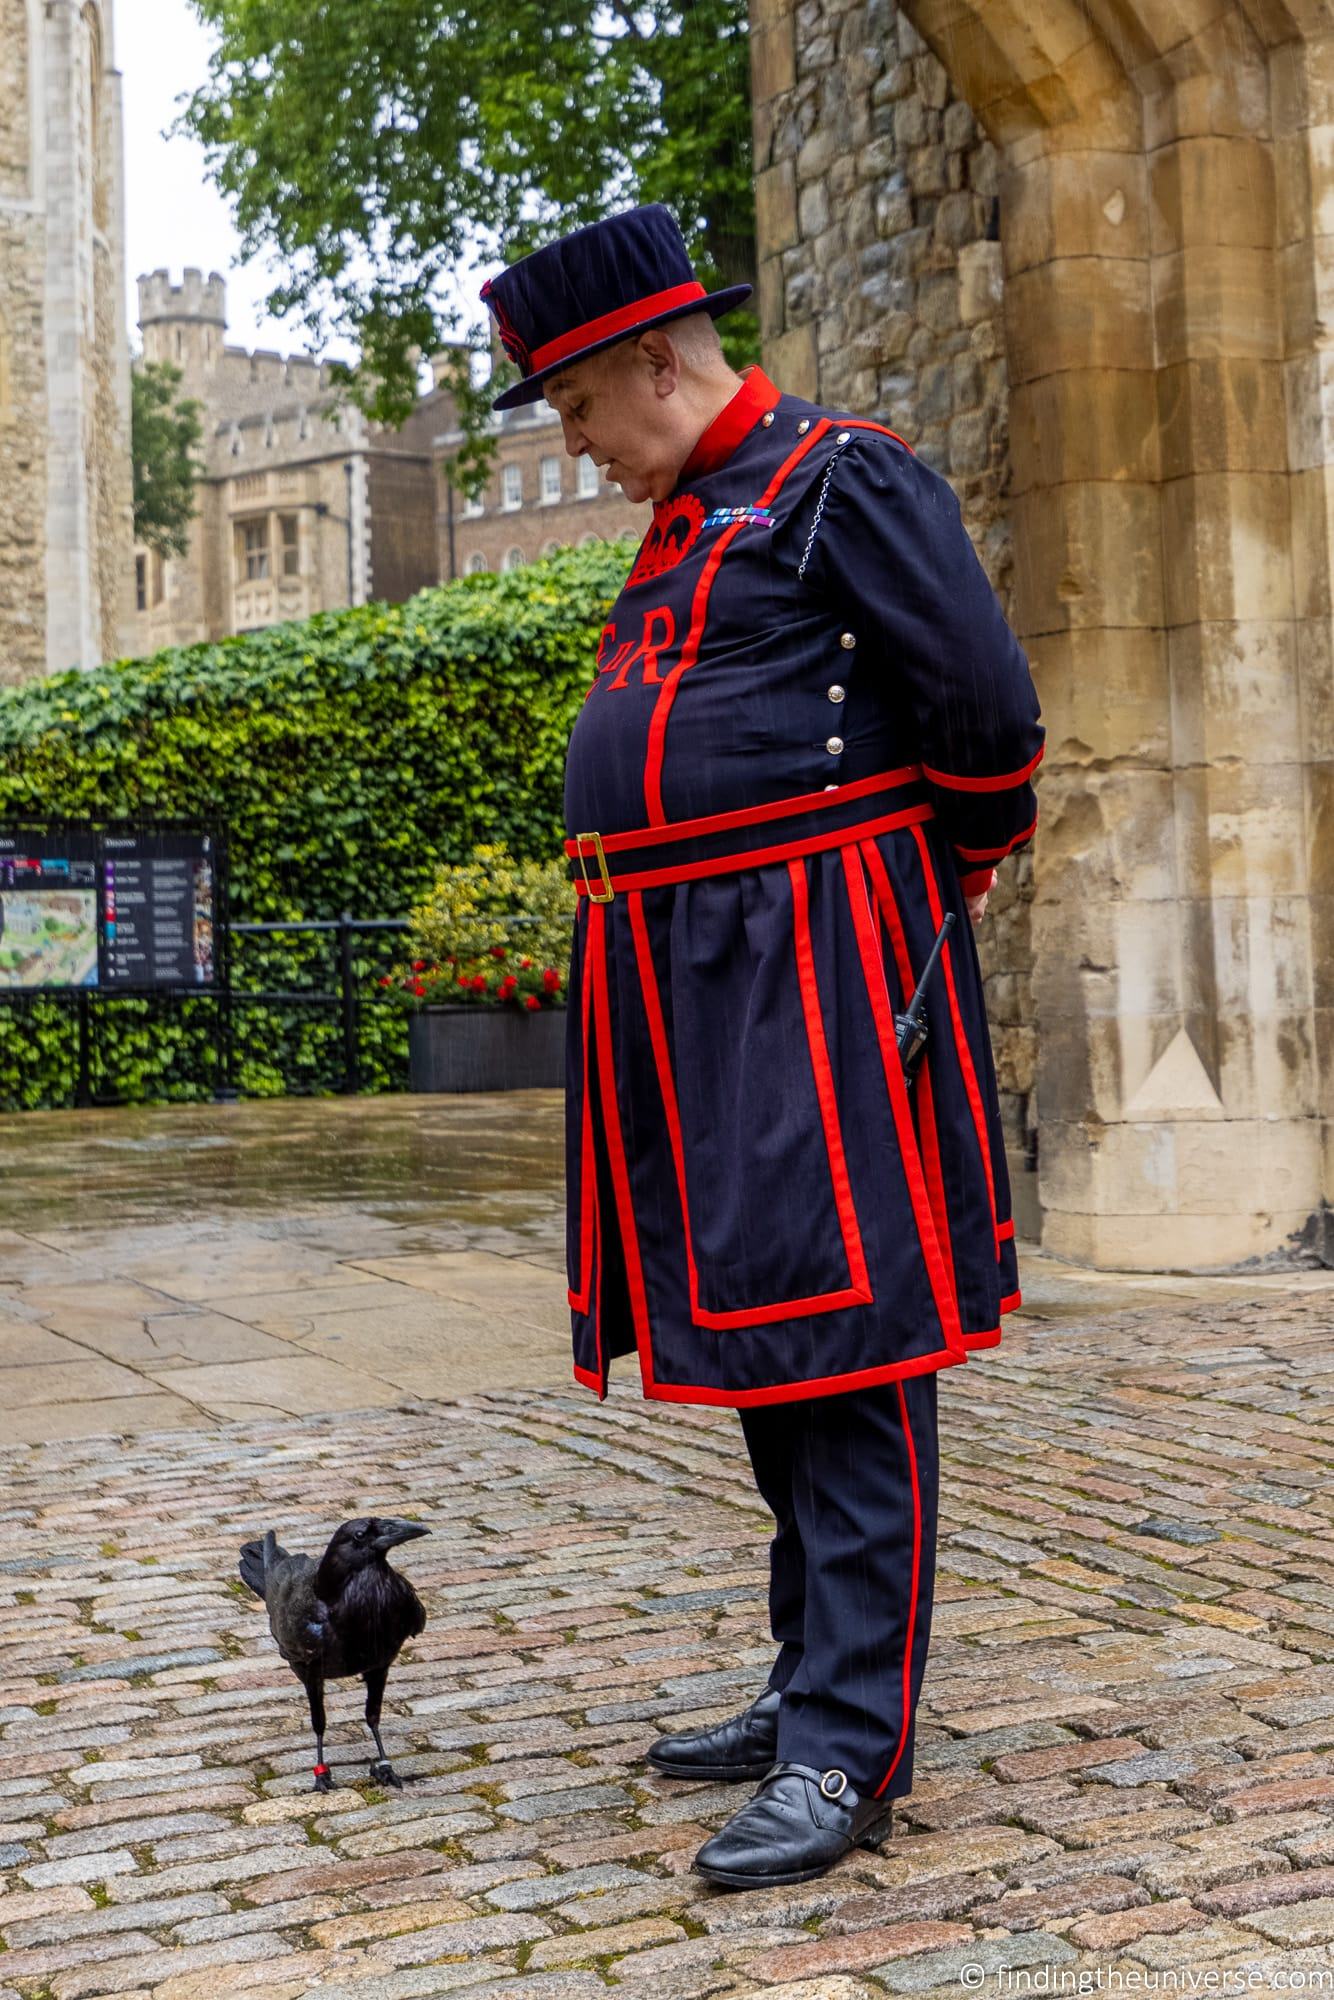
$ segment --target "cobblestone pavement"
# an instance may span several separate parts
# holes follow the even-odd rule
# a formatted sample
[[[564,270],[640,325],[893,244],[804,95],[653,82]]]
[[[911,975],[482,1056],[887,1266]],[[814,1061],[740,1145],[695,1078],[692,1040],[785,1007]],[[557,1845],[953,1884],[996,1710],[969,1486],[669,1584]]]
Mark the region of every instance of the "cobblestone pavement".
[[[1013,1324],[1005,1345],[942,1381],[945,1515],[937,1611],[914,1789],[891,1844],[802,1889],[735,1896],[708,1892],[689,1869],[694,1848],[739,1795],[651,1778],[640,1753],[662,1725],[728,1713],[761,1683],[769,1657],[762,1596],[767,1525],[746,1479],[734,1420],[709,1411],[653,1409],[623,1387],[604,1408],[574,1392],[496,1392],[455,1402],[34,1444],[4,1452],[0,1590],[0,1999],[137,1994],[188,2000],[254,1988],[264,1999],[385,2000],[449,1993],[539,2000],[773,1994],[792,2000],[1016,1990],[1006,1974],[1117,1970],[1133,1979],[1251,1967],[1269,1983],[1323,1970],[1334,1992],[1334,1495],[1330,1483],[1334,1292],[1316,1289]],[[312,1795],[304,1702],[233,1571],[237,1544],[270,1522],[295,1546],[315,1546],[339,1517],[372,1507],[424,1517],[434,1534],[403,1554],[431,1618],[390,1679],[385,1734],[407,1788],[387,1796],[368,1783],[365,1734],[350,1690],[333,1691],[329,1748],[339,1788]]]

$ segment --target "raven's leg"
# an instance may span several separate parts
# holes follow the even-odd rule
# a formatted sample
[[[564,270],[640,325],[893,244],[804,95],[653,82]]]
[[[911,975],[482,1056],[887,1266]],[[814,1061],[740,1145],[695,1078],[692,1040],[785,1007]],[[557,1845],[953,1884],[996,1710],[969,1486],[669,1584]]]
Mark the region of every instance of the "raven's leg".
[[[308,1697],[311,1723],[316,1739],[316,1760],[314,1766],[314,1791],[329,1792],[335,1787],[324,1757],[324,1737],[326,1725],[323,1680],[316,1672],[308,1677],[302,1676]]]
[[[375,1781],[401,1789],[402,1783],[385,1754],[379,1726],[383,1696],[387,1678],[387,1668],[378,1668],[367,1672],[363,1677],[367,1688],[365,1711],[366,1722],[373,1736],[379,1759],[371,1764],[370,1774]]]

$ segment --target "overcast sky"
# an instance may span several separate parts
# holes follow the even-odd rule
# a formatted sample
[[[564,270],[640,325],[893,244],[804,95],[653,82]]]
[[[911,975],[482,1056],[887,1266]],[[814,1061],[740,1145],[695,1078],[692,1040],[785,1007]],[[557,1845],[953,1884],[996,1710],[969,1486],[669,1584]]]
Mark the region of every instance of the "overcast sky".
[[[274,321],[264,312],[264,301],[275,275],[258,264],[240,265],[239,240],[226,201],[206,177],[201,149],[186,138],[162,136],[177,115],[177,100],[204,80],[211,40],[184,0],[115,0],[115,60],[123,78],[126,197],[127,275],[131,339],[139,345],[137,276],[165,267],[178,282],[185,265],[221,272],[227,282],[228,340],[239,345],[275,348],[284,353],[304,351],[308,337],[299,322]],[[329,356],[353,357],[335,342],[326,351]],[[469,306],[475,312],[475,282],[468,281]]]

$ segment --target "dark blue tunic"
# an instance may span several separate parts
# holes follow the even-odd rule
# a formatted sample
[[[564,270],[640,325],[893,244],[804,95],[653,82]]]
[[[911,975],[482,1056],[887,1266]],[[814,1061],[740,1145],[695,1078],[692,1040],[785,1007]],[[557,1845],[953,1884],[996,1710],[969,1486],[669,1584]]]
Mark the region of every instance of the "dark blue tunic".
[[[597,675],[569,744],[565,799],[568,835],[600,834],[616,894],[607,902],[581,894],[570,985],[568,1064],[568,1261],[576,1377],[604,1394],[610,1358],[636,1350],[647,1396],[742,1406],[831,1394],[939,1368],[999,1340],[1001,1315],[1019,1303],[1008,1185],[978,958],[962,898],[988,884],[993,865],[1032,835],[1042,730],[1028,667],[972,548],[951,489],[889,432],[782,395],[756,369],[697,445],[671,498],[661,502],[601,638]],[[892,1031],[946,909],[959,913],[930,997],[927,1061],[906,1090]],[[603,879],[593,843],[579,842],[594,889]]]

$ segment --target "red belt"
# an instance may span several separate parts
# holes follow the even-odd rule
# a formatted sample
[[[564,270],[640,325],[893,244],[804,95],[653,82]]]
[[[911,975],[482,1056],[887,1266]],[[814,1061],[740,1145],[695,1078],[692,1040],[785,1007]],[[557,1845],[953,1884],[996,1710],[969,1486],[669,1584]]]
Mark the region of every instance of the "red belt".
[[[799,795],[715,815],[615,833],[580,832],[564,843],[576,892],[596,902],[609,903],[617,892],[641,890],[749,869],[839,847],[897,828],[934,818],[934,811],[919,766],[906,766],[815,793]]]

